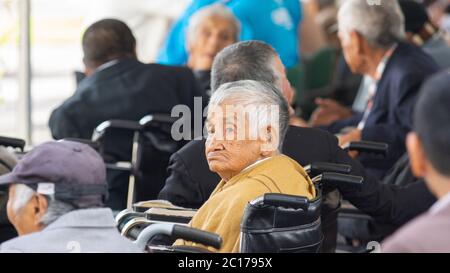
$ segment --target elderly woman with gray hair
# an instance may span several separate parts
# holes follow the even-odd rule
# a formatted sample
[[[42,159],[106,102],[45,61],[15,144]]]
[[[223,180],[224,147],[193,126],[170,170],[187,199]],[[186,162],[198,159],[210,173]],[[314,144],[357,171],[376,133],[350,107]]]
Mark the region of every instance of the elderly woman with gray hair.
[[[186,45],[188,56],[187,66],[193,70],[194,74],[201,85],[206,91],[210,90],[210,73],[213,61],[218,52],[227,46],[238,41],[240,32],[240,24],[231,11],[225,6],[221,4],[213,4],[197,11],[190,19],[188,24]]]
[[[219,252],[239,252],[239,244],[240,222],[247,203],[263,194],[271,192],[304,196],[308,198],[314,198],[316,194],[314,186],[303,168],[295,161],[279,152],[287,130],[289,121],[288,108],[286,101],[278,90],[270,84],[248,80],[224,84],[213,93],[208,108],[207,126],[208,134],[205,153],[210,170],[217,173],[222,179],[206,202],[198,211],[190,223],[192,227],[216,233],[223,237],[223,245]],[[191,245],[191,243],[180,240],[175,243]]]

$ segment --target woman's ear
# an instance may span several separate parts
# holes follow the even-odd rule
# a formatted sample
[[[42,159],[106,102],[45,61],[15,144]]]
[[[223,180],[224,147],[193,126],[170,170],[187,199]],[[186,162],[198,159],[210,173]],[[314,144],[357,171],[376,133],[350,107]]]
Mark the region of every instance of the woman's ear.
[[[422,144],[420,139],[416,133],[412,132],[410,133],[409,133],[406,140],[407,148],[410,159],[411,170],[416,177],[423,177],[425,176],[427,171],[426,164],[426,157],[424,153]]]
[[[279,139],[279,137],[277,131],[270,125],[268,126],[267,126],[264,132],[263,145],[261,151],[264,156],[268,156],[269,155],[278,149]]]

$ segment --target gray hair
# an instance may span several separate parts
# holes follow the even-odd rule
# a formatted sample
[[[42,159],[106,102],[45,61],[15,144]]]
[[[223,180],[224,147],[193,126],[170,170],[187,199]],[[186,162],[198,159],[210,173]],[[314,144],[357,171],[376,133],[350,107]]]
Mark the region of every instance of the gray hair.
[[[222,18],[230,22],[233,27],[235,31],[235,41],[238,41],[240,33],[241,27],[240,23],[230,10],[222,4],[217,3],[205,7],[200,9],[193,14],[190,18],[188,23],[187,32],[187,42],[189,43],[197,38],[196,37],[198,28],[203,21],[208,18],[215,17]]]
[[[365,38],[368,43],[372,46],[380,48],[388,48],[405,37],[404,24],[405,19],[398,3],[397,0],[345,0],[339,10],[338,15],[339,30],[348,38],[348,33],[352,31],[356,31]]]
[[[274,48],[264,42],[258,41],[243,41],[228,46],[218,53],[215,58],[212,66],[211,75],[211,90],[213,91],[219,88],[222,84],[242,80],[252,80],[262,82],[266,82],[275,85],[280,91],[282,88],[280,80],[281,76],[275,69],[275,59],[278,55]]]
[[[46,226],[57,220],[61,216],[71,211],[75,210],[75,207],[72,205],[55,199],[51,196],[44,195],[48,202],[48,206],[46,211],[43,216],[40,220],[40,224]],[[21,209],[25,206],[36,193],[33,189],[24,184],[16,184],[15,187],[12,208],[15,213],[19,213]]]
[[[266,82],[259,82],[251,80],[243,80],[235,82],[227,83],[220,86],[212,95],[208,107],[208,111],[212,110],[214,106],[218,106],[225,102],[229,102],[233,103],[233,106],[242,107],[249,115],[249,124],[253,125],[257,124],[259,129],[264,128],[270,125],[277,131],[279,139],[277,150],[281,151],[282,146],[289,124],[289,115],[287,102],[280,91],[274,86]],[[271,107],[275,107],[277,112],[278,116],[273,117],[274,111]]]

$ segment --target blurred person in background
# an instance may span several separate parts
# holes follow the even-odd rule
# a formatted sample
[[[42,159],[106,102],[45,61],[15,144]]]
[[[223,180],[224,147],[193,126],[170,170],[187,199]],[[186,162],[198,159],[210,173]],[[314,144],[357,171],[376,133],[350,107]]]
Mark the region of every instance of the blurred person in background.
[[[432,23],[427,13],[424,5],[412,0],[400,0],[399,3],[402,9],[402,11],[405,17],[405,28],[407,40],[416,45],[419,46],[435,60],[443,69],[450,68],[450,47],[445,40],[442,31]]]
[[[138,61],[136,57],[136,41],[132,32],[126,24],[119,20],[113,19],[104,19],[93,24],[85,31],[82,40],[86,78],[81,81],[74,94],[52,112],[48,124],[55,139],[70,138],[77,138],[90,139],[96,126],[105,121],[112,119],[138,120],[146,115],[153,113],[170,113],[174,105],[183,104],[193,109],[194,97],[205,95],[200,89],[190,69],[183,67],[173,67],[154,64],[145,64]]]
[[[240,22],[241,26],[240,40],[259,40],[264,41],[274,47],[280,56],[284,65],[288,68],[295,66],[299,60],[298,28],[302,19],[302,7],[299,0],[263,0],[259,1],[249,0],[193,0],[179,20],[175,22],[158,56],[157,62],[164,64],[179,65],[186,64],[188,60],[186,44],[186,30],[189,23],[189,18],[199,9],[205,6],[215,3],[223,3],[229,8]]]
[[[240,30],[240,24],[231,11],[225,6],[219,3],[202,8],[197,11],[190,17],[187,32],[187,47],[188,57],[187,66],[192,69],[202,88],[208,93],[210,89],[211,69],[214,58],[223,48],[238,41]]]
[[[379,178],[383,177],[386,171],[392,167],[399,157],[403,155],[405,151],[404,139],[411,128],[412,111],[420,86],[426,78],[439,70],[439,66],[434,62],[432,58],[419,48],[410,44],[403,42],[405,36],[404,17],[397,1],[384,0],[380,5],[370,5],[366,1],[352,0],[346,0],[340,8],[338,16],[339,35],[345,58],[353,73],[368,75],[374,80],[369,89],[369,99],[364,113],[358,113],[345,120],[335,122],[323,128],[335,134],[339,133],[339,142],[341,146],[353,141],[363,140],[389,143],[389,150],[387,156],[382,159],[367,155],[361,155],[357,157],[370,173]]]
[[[405,18],[405,29],[407,41],[420,47],[433,58],[436,63],[442,68],[450,68],[450,47],[446,42],[441,31],[438,30],[430,20],[426,12],[425,6],[413,0],[400,0],[399,3]],[[368,88],[372,82],[369,76],[365,76],[360,86],[352,106],[352,108],[348,107],[337,101],[330,99],[324,99],[318,98],[316,101],[319,106],[313,114],[310,123],[312,126],[328,125],[335,121],[350,117],[354,112],[363,111],[368,99]]]

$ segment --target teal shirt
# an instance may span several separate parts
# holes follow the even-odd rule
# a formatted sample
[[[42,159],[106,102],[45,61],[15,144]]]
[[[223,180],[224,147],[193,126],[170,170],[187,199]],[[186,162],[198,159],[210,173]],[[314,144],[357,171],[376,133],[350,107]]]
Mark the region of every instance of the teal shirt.
[[[179,20],[173,26],[157,58],[157,62],[164,64],[175,65],[181,65],[187,63],[187,54],[185,45],[186,41],[186,31],[190,16],[200,9],[206,6],[217,2],[221,2],[228,6],[241,23],[241,33],[240,40],[260,40],[272,45],[279,54],[285,66],[289,68],[295,66],[299,60],[298,31],[298,27],[302,17],[302,9],[299,0],[203,0],[194,0]]]

